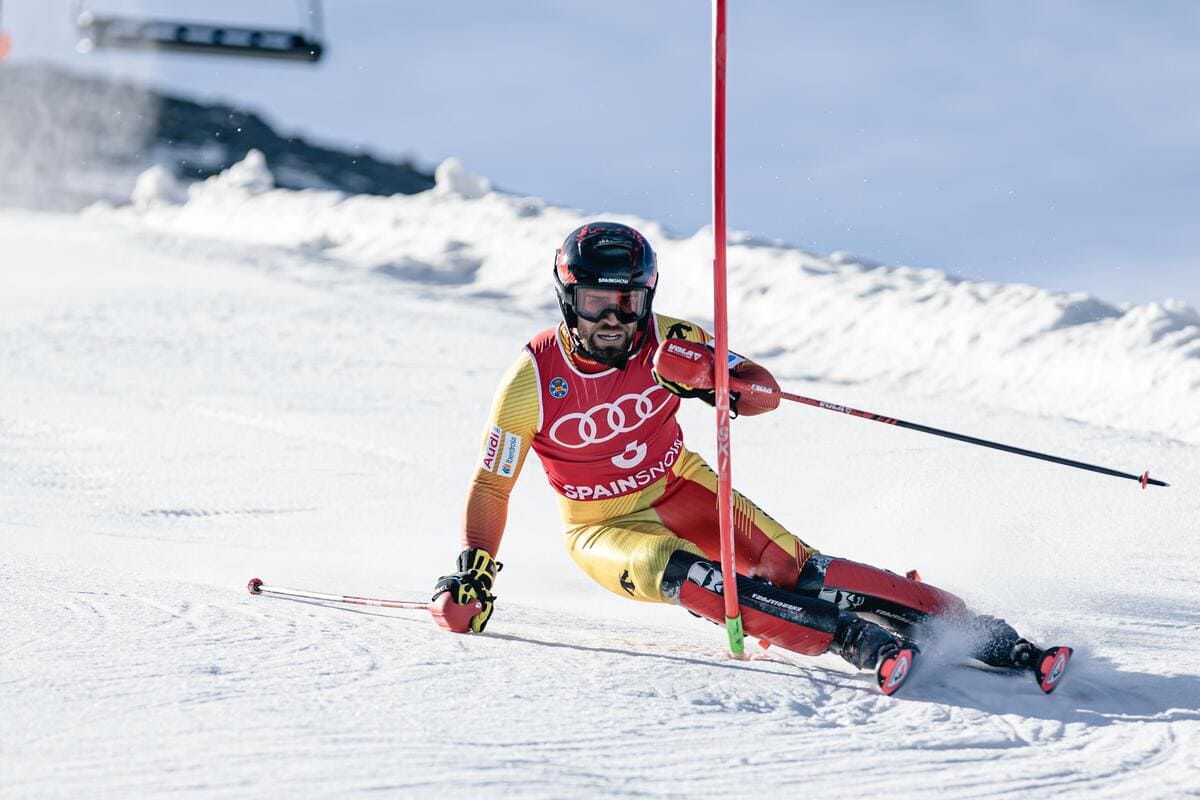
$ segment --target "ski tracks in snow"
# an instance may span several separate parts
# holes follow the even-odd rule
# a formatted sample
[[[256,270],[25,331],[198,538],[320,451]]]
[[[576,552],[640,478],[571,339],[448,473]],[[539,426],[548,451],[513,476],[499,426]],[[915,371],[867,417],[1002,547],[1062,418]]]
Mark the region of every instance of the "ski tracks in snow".
[[[680,796],[801,791],[840,797],[851,779],[857,792],[982,798],[1030,791],[1040,796],[1151,796],[1194,790],[1197,712],[1169,707],[1180,686],[1167,677],[1128,674],[1081,659],[1057,694],[1044,697],[1030,679],[929,664],[897,698],[882,697],[868,674],[851,672],[836,658],[805,659],[774,651],[743,662],[725,659],[719,629],[697,622],[667,630],[621,621],[603,622],[508,603],[484,636],[457,636],[440,632],[424,613],[351,608],[252,596],[237,586],[207,586],[81,568],[49,568],[43,559],[8,555],[3,562],[6,590],[0,684],[6,714],[0,732],[6,762],[0,795],[123,797],[191,793],[212,797],[253,787],[294,796],[350,796],[375,791],[414,797],[436,792],[451,773],[456,786],[474,796]],[[1195,678],[1188,689],[1179,700],[1195,702]]]
[[[796,509],[821,546],[867,560],[902,549],[929,574],[953,576],[1034,635],[1057,634],[1080,650],[1061,689],[1045,698],[1032,681],[960,667],[924,670],[894,699],[834,657],[802,659],[771,652],[745,663],[724,658],[722,630],[680,614],[655,627],[621,604],[605,619],[573,612],[593,596],[567,578],[549,493],[530,472],[514,495],[498,612],[484,636],[442,634],[423,612],[346,609],[248,595],[243,585],[253,574],[306,588],[425,598],[433,579],[452,564],[462,490],[490,393],[532,319],[476,304],[467,327],[456,304],[385,290],[301,255],[248,266],[237,249],[179,241],[178,253],[110,228],[83,230],[75,217],[30,217],[5,228],[34,269],[6,287],[0,319],[0,542],[0,796],[124,798],[275,793],[284,797],[437,796],[449,786],[469,797],[925,796],[1172,796],[1200,792],[1200,689],[1190,526],[1200,506],[1183,477],[1197,472],[1194,448],[1089,429],[1104,447],[1165,454],[1180,485],[1157,495],[1047,472],[1030,482],[1024,465],[880,438],[837,417],[784,416],[739,427],[739,442],[766,441],[738,470],[744,487],[769,509]],[[1080,425],[1006,414],[1049,448],[1080,444]],[[905,416],[936,419],[945,408],[912,399]],[[416,402],[420,379],[436,389],[437,409]],[[1013,554],[1046,554],[1017,563],[1018,580],[999,574]],[[795,482],[799,466],[830,465]]]
[[[370,706],[354,699],[365,693],[391,691],[380,672],[383,623],[402,628],[403,620],[370,620],[294,604],[283,613],[265,613],[258,603],[227,590],[134,577],[115,583],[84,571],[52,571],[32,560],[7,558],[5,624],[25,637],[6,637],[0,675],[6,712],[0,730],[7,765],[0,780],[0,796],[127,797],[201,789],[214,794],[269,781],[292,795],[327,792],[343,785],[343,769],[362,758],[345,745],[356,737],[352,726],[321,722],[365,714]],[[321,754],[319,758],[295,760],[295,753]]]

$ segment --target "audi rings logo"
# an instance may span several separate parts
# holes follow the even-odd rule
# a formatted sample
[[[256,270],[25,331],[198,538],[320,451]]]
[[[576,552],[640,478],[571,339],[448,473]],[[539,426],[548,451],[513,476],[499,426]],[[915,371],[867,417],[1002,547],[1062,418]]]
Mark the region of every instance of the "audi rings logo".
[[[661,386],[655,384],[639,394],[625,394],[612,403],[599,404],[584,412],[578,412],[565,415],[556,421],[549,431],[549,437],[561,446],[576,449],[609,441],[619,435],[637,430],[648,420],[652,418],[668,404],[672,396]],[[659,393],[663,395],[660,400],[654,396]]]

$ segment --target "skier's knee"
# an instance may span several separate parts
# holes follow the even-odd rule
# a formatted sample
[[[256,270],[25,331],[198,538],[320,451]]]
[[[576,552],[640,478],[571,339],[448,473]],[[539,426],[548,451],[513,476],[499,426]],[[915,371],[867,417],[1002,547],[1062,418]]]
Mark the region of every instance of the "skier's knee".
[[[667,573],[679,570],[682,563],[691,563],[704,560],[702,553],[694,543],[672,537],[653,537],[641,541],[629,557],[629,577],[635,586],[642,587],[647,599],[678,603],[678,588],[673,595],[663,590],[667,584]]]
[[[670,534],[659,527],[647,524],[620,526],[581,526],[568,531],[566,542],[570,556],[592,579],[614,593],[640,601],[659,602],[672,602],[661,594],[663,573],[672,554],[679,550],[701,552],[695,545]]]
[[[660,587],[663,597],[670,603],[679,604],[683,585],[688,580],[704,588],[709,588],[719,593],[723,587],[719,567],[708,560],[702,554],[688,550],[676,548],[669,554],[664,567]]]
[[[673,598],[663,593],[664,578],[673,557],[678,555],[695,560],[702,559],[699,548],[689,542],[668,536],[651,536],[641,538],[628,553],[624,568],[616,579],[622,593],[636,600],[678,603],[678,594]]]

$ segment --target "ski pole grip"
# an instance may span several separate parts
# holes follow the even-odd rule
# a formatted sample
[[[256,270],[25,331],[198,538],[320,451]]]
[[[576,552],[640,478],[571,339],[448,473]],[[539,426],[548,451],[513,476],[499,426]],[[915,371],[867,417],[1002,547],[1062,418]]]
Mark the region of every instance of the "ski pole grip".
[[[654,361],[655,372],[663,379],[672,383],[678,383],[694,389],[709,390],[714,388],[714,356],[712,350],[703,344],[676,339],[668,339],[660,345],[655,354]]]

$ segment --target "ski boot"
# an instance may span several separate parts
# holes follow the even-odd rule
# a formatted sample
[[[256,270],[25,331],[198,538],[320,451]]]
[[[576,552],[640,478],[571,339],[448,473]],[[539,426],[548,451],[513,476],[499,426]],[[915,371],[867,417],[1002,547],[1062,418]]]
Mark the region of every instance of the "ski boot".
[[[997,668],[1032,672],[1043,692],[1049,694],[1055,689],[1063,676],[1073,652],[1072,648],[1057,645],[1042,650],[1017,634],[1015,630],[1001,619],[984,615],[980,615],[973,620],[973,626],[980,634],[983,640],[972,655],[985,664]]]
[[[911,673],[917,651],[915,646],[899,638],[881,626],[847,613],[846,618],[835,633],[831,649],[857,668],[874,670],[878,684],[885,695],[892,695],[898,690]]]

